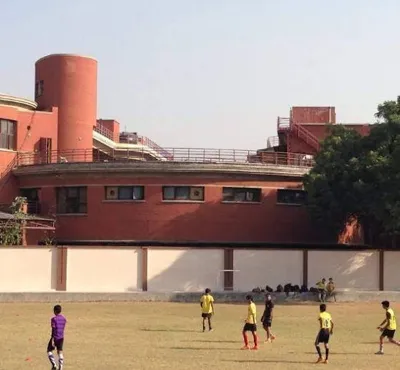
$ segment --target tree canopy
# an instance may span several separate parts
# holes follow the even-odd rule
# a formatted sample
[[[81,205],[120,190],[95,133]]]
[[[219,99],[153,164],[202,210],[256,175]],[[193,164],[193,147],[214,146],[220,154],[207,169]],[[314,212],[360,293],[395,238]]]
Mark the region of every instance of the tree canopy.
[[[308,193],[309,209],[312,217],[331,235],[336,235],[341,232],[350,221],[356,220],[363,226],[367,242],[372,243],[379,237],[386,235],[395,236],[400,234],[400,95],[396,101],[386,101],[378,106],[376,117],[378,122],[372,126],[369,136],[363,137],[357,132],[340,125],[331,125],[330,134],[322,143],[320,152],[315,157],[315,166],[304,179],[304,187]]]

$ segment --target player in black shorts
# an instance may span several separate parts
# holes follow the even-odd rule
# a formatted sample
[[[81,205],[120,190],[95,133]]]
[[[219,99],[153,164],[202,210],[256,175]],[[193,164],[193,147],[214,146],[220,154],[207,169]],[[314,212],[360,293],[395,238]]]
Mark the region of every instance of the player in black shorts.
[[[267,335],[266,342],[272,342],[276,337],[272,334],[271,330],[273,315],[274,303],[272,302],[272,298],[270,294],[266,294],[265,307],[261,320],[263,327],[266,332]]]
[[[317,352],[319,356],[317,363],[319,363],[323,361],[321,350],[319,344],[323,343],[325,347],[325,359],[324,363],[328,364],[329,350],[329,345],[330,335],[333,334],[333,330],[334,324],[331,316],[326,310],[326,305],[321,303],[320,308],[320,314],[318,320],[320,325],[320,329],[316,338],[315,345]]]

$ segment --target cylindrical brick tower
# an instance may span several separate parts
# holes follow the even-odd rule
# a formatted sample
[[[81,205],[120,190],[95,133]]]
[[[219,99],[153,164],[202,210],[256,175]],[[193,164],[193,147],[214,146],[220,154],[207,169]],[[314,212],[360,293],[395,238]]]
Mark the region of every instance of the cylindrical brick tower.
[[[58,107],[58,140],[57,147],[60,155],[70,161],[92,161],[93,128],[96,124],[97,112],[97,61],[89,57],[67,54],[53,54],[39,59],[35,65],[35,99],[38,104],[38,108],[44,110],[54,107]]]

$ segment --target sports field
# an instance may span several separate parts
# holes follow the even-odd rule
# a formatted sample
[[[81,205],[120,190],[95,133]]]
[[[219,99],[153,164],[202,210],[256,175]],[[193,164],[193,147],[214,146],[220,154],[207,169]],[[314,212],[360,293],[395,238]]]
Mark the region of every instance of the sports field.
[[[207,367],[217,370],[254,369],[308,369],[312,366],[351,370],[360,369],[400,369],[400,348],[389,344],[385,345],[385,356],[374,355],[378,348],[377,341],[379,334],[376,328],[384,318],[384,311],[378,303],[358,304],[328,304],[328,311],[332,314],[336,329],[331,341],[330,363],[314,365],[316,358],[313,344],[317,331],[318,305],[296,305],[276,306],[273,328],[278,339],[272,344],[261,343],[259,351],[239,351],[242,345],[241,332],[247,309],[246,305],[228,305],[216,303],[215,332],[201,333],[200,306],[195,304],[149,303],[77,303],[63,305],[64,313],[68,320],[65,342],[65,369],[94,369],[98,370],[115,369],[137,370],[146,369],[169,369],[196,370]],[[46,356],[46,347],[50,332],[49,325],[53,304],[0,304],[0,370],[50,369]],[[263,305],[258,305],[258,319],[262,313]],[[400,312],[400,305],[392,305],[396,312]],[[264,339],[264,332],[259,330],[260,336]]]

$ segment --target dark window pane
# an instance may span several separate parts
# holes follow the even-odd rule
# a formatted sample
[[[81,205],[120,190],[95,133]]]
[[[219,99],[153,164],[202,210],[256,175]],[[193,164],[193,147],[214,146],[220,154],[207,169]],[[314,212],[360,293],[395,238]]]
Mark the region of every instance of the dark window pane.
[[[142,186],[136,186],[134,187],[133,188],[133,200],[143,200],[144,198],[144,187]]]
[[[190,192],[189,187],[176,187],[175,190],[175,199],[180,200],[188,200],[189,198]]]
[[[223,201],[230,202],[261,202],[261,189],[257,188],[229,188],[225,187],[227,188],[223,188]]]
[[[118,199],[123,200],[132,200],[133,198],[133,191],[132,187],[128,186],[127,187],[123,186],[125,187],[119,187],[118,190]]]
[[[278,189],[277,194],[277,203],[285,204],[298,205],[302,205],[306,204],[307,200],[307,192],[303,190],[285,189]]]
[[[175,199],[175,188],[171,186],[167,186],[163,187],[163,199],[166,200],[171,200]]]

